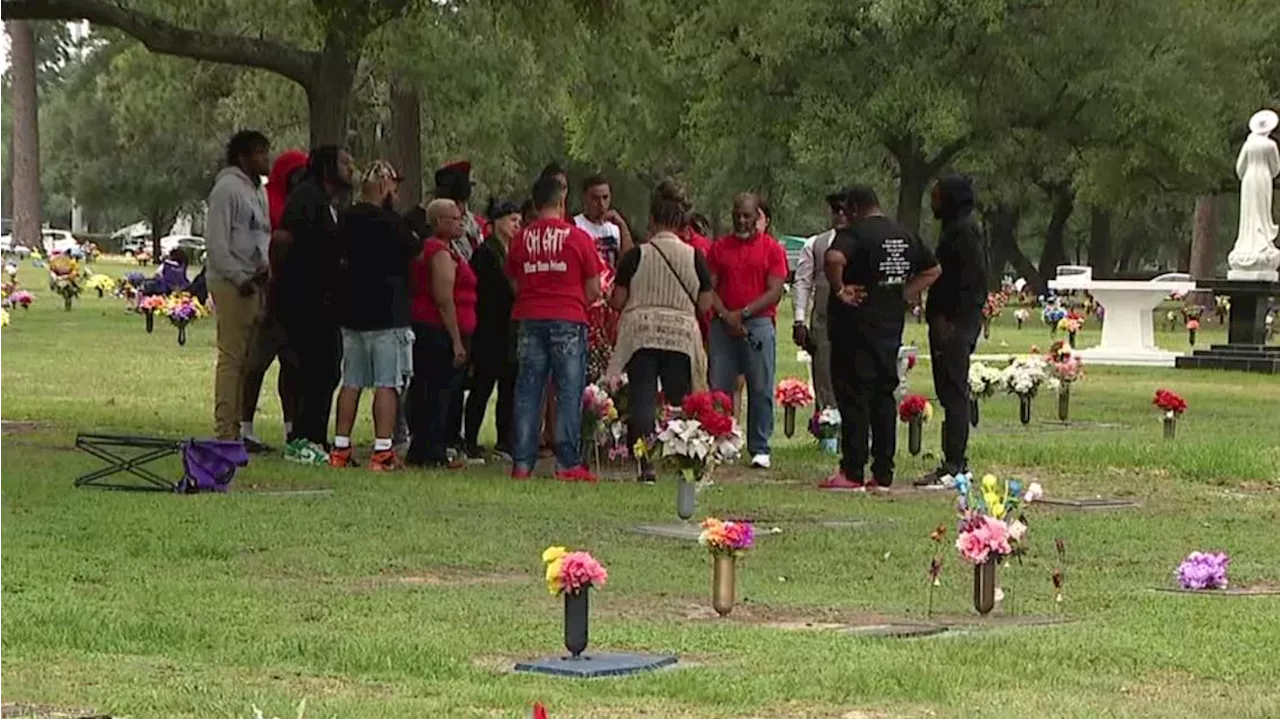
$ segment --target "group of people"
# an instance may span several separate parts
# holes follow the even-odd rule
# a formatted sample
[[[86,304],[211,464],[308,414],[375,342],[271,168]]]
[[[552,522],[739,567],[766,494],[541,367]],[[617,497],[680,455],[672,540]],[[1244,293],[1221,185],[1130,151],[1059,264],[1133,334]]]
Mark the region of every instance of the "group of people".
[[[711,388],[738,397],[745,388],[747,449],[754,467],[769,468],[777,345],[776,314],[789,274],[786,252],[768,232],[768,208],[749,192],[734,198],[731,234],[712,242],[681,187],[668,179],[652,190],[647,237],[638,237],[614,208],[608,180],[596,175],[582,183],[582,214],[569,215],[567,174],[554,163],[542,172],[525,204],[495,198],[482,218],[471,210],[470,164],[460,161],[438,169],[430,197],[402,216],[396,212],[401,177],[389,163],[377,159],[358,173],[348,152],[333,146],[283,152],[272,164],[268,140],[258,132],[235,134],[207,204],[208,287],[218,308],[215,425],[220,439],[241,439],[254,451],[269,450],[254,434],[253,418],[266,369],[278,359],[289,460],[342,467],[355,466],[351,437],[363,392],[372,391],[374,442],[368,466],[381,472],[407,465],[457,468],[484,456],[477,437],[495,389],[496,452],[510,457],[513,478],[529,478],[540,455],[553,455],[557,479],[594,482],[581,448],[582,396],[586,383],[627,373],[630,387],[629,445],[653,433],[659,397],[675,406],[690,392]],[[813,353],[818,400],[842,411],[845,455],[838,472],[821,485],[836,490],[891,484],[898,353],[905,303],[933,284],[929,305],[935,376],[947,417],[947,456],[933,480],[962,469],[968,406],[967,363],[979,326],[986,279],[981,237],[971,219],[972,189],[962,178],[949,178],[934,189],[934,206],[945,225],[937,255],[882,214],[870,187],[846,189],[829,197],[833,229],[808,241],[797,272],[795,342]],[[654,468],[642,460],[639,479],[653,482]]]

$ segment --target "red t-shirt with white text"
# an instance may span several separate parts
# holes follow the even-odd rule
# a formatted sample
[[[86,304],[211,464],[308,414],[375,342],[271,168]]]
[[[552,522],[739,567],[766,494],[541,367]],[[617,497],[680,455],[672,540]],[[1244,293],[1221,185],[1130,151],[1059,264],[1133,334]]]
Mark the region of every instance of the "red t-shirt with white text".
[[[593,239],[579,228],[559,218],[541,218],[526,226],[510,245],[505,267],[506,274],[516,283],[516,294],[512,314],[512,320],[556,320],[586,324],[588,320],[584,284],[601,273],[600,259]]]

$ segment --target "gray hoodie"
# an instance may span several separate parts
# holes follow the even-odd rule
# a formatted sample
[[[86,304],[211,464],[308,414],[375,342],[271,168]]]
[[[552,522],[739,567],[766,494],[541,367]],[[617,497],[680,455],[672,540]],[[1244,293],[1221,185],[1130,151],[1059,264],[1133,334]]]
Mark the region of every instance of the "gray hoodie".
[[[255,178],[251,178],[237,166],[227,166],[220,171],[208,199],[208,213],[205,232],[207,247],[206,271],[211,279],[222,279],[239,286],[249,281],[262,269],[268,267],[268,248],[270,237],[270,225],[265,192]]]

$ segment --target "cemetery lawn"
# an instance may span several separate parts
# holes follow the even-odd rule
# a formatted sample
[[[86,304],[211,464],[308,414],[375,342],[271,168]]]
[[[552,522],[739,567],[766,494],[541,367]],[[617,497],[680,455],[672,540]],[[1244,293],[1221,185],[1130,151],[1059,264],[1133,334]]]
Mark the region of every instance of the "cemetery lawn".
[[[1230,551],[1233,584],[1280,587],[1280,378],[1242,374],[1091,367],[1073,391],[1073,427],[1054,426],[1055,397],[1039,397],[1031,426],[1018,425],[1016,399],[987,400],[970,451],[976,469],[1041,482],[1052,497],[1130,497],[1141,508],[1099,512],[1033,507],[1028,557],[1001,575],[1008,598],[997,614],[1066,618],[1070,623],[1036,627],[981,626],[925,639],[864,638],[797,624],[924,620],[932,529],[953,524],[950,495],[906,493],[888,498],[824,494],[812,488],[832,467],[806,436],[784,439],[780,417],[772,471],[731,470],[699,498],[701,515],[755,517],[758,531],[779,527],[740,563],[737,610],[718,620],[709,608],[710,559],[697,545],[634,535],[633,526],[674,520],[674,487],[668,475],[654,488],[620,480],[591,486],[509,481],[502,465],[456,473],[332,471],[255,458],[226,496],[180,496],[73,489],[72,480],[97,462],[71,448],[77,431],[207,437],[211,427],[213,323],[198,321],[182,349],[164,321],[149,336],[120,300],[84,295],[69,314],[29,265],[21,277],[39,299],[3,330],[3,418],[39,423],[3,436],[3,701],[90,708],[119,717],[250,717],[253,704],[270,716],[291,717],[304,698],[308,717],[526,717],[537,700],[556,718],[1280,716],[1280,596],[1192,596],[1160,592],[1185,554],[1198,549]],[[578,682],[509,673],[516,660],[558,653],[562,604],[545,591],[539,554],[551,543],[590,550],[609,568],[609,585],[592,596],[592,648],[677,653],[687,667],[632,678]],[[972,618],[971,573],[947,543],[933,621],[966,623]],[[979,353],[1049,346],[1049,334],[1039,322],[1017,331],[1008,308]],[[1174,442],[1165,442],[1150,399],[1161,386],[1180,392],[1191,405]],[[281,432],[278,402],[265,391],[258,433],[278,446]],[[1053,601],[1054,537],[1067,545],[1065,602]],[[908,457],[901,431],[899,485],[907,485],[935,460]],[[779,337],[781,376],[805,376],[788,338]],[[911,374],[913,390],[932,395],[927,363]],[[321,488],[331,495],[274,496],[254,491]],[[1224,341],[1216,321],[1207,320],[1200,343]],[[926,429],[925,453],[938,452],[937,420]],[[1185,348],[1185,332],[1161,334],[1165,347]],[[909,320],[908,339],[923,342],[923,327]],[[1089,322],[1080,344],[1095,343],[1098,324]],[[357,439],[367,447],[370,428],[364,412]],[[828,528],[825,520],[867,520],[861,525]]]

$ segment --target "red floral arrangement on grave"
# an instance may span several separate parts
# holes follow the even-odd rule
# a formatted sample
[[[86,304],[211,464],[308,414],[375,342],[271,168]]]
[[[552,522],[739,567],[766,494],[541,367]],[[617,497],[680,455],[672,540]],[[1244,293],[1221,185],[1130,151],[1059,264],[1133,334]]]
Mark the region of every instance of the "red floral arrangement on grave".
[[[727,393],[716,391],[705,391],[687,395],[681,406],[682,416],[686,419],[696,419],[707,432],[717,438],[732,434],[734,427],[734,419],[732,413],[732,400]]]
[[[1185,412],[1188,406],[1186,401],[1177,394],[1167,389],[1158,389],[1155,394],[1153,401],[1153,405],[1165,412],[1174,416],[1178,416]]]
[[[785,378],[779,382],[775,390],[775,398],[782,407],[798,407],[810,405],[814,400],[813,392],[807,383],[795,378]]]
[[[1187,330],[1192,331],[1197,331],[1200,327],[1200,322],[1196,319],[1192,318],[1187,321],[1185,326]]]
[[[917,394],[909,394],[903,398],[899,405],[898,410],[899,417],[902,422],[907,423],[918,417],[928,421],[932,413],[932,408],[928,400],[924,396]]]

